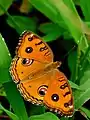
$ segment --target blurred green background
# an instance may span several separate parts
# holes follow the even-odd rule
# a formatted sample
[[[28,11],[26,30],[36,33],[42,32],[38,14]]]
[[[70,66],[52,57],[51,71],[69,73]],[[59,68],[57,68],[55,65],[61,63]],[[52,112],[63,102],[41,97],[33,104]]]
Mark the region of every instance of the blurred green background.
[[[89,120],[90,118],[90,62],[90,27],[89,29],[90,23],[90,5],[89,7],[90,1],[88,0],[9,0],[3,1],[5,0],[0,0],[0,120],[56,120],[79,120],[77,119]],[[44,107],[43,106],[39,106],[33,105],[30,103],[26,101],[24,101],[17,89],[15,84],[12,80],[9,71],[9,69],[11,61],[15,54],[15,49],[18,43],[18,39],[20,35],[24,30],[28,30],[32,31],[40,36],[44,41],[48,43],[52,50],[54,54],[54,60],[56,61],[57,60],[62,62],[62,64],[60,68],[59,69],[63,72],[64,72],[68,79],[70,84],[73,91],[74,103],[75,108],[73,116],[69,118],[62,117],[51,112]]]

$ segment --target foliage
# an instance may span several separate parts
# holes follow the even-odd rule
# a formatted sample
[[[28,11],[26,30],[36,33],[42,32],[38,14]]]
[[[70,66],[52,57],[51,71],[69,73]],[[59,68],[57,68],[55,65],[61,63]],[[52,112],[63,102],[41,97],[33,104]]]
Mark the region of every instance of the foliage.
[[[42,38],[47,42],[55,42],[56,39],[60,39],[62,35],[65,41],[64,43],[68,41],[70,45],[69,46],[64,44],[62,45],[66,48],[67,52],[71,49],[72,43],[70,40],[74,42],[74,45],[77,45],[76,49],[69,52],[68,57],[68,65],[71,73],[70,80],[70,84],[73,90],[74,99],[75,111],[79,111],[87,120],[90,118],[89,110],[83,106],[90,98],[90,48],[89,44],[90,36],[89,22],[90,18],[90,13],[89,0],[81,0],[77,3],[76,1],[68,0],[27,0],[28,4],[27,5],[32,9],[25,9],[29,11],[24,11],[25,13],[18,16],[19,15],[13,15],[9,13],[9,8],[14,4],[14,0],[10,0],[4,1],[5,0],[0,0],[0,16],[4,15],[8,16],[4,19],[6,19],[6,23],[12,28],[20,35],[22,31],[26,30],[30,30],[38,34],[43,32],[43,36]],[[14,112],[14,113],[10,110],[5,109],[0,103],[0,110],[4,111],[11,119],[16,120],[29,120],[27,119],[34,120],[58,120],[60,119],[50,112],[45,112],[45,108],[40,106],[36,107],[37,106],[31,106],[30,110],[26,111],[25,105],[23,100],[18,91],[15,84],[12,81],[11,77],[9,73],[9,69],[11,61],[11,57],[9,51],[1,34],[0,37],[0,52],[1,50],[0,57],[0,86],[3,86],[4,90],[4,95],[8,100]],[[38,16],[30,17],[29,14],[31,14],[34,9],[38,11],[48,18],[48,22],[46,23],[40,23],[40,18],[36,17]],[[75,119],[75,112],[72,118],[63,118],[65,117],[59,118],[64,120],[67,119]],[[78,15],[80,14],[78,10],[76,8],[78,5],[82,12],[82,15]],[[3,112],[0,112],[1,116]],[[36,110],[37,108],[37,112],[36,114]]]

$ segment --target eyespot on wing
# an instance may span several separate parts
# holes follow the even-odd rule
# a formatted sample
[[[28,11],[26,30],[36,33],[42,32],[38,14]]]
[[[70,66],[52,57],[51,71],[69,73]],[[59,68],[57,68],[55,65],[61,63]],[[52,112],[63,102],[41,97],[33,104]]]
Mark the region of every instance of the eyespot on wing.
[[[19,42],[17,47],[16,48],[16,54],[18,57],[27,58],[33,59],[37,61],[41,61],[42,63],[45,62],[43,63],[48,63],[53,61],[53,55],[52,51],[48,45],[46,45],[48,44],[44,42],[40,37],[33,33],[29,31],[26,31],[22,33],[19,39]]]
[[[44,101],[44,103],[49,109],[55,111],[53,112],[57,111],[58,115],[59,113],[65,116],[70,116],[72,115],[74,111],[74,107],[73,98],[72,91],[69,84],[67,79],[65,75],[61,72],[59,70],[55,70],[55,72],[54,76],[52,76],[50,83],[49,83],[47,92],[45,96],[44,97],[43,103]],[[61,86],[65,86],[63,88],[63,90]]]

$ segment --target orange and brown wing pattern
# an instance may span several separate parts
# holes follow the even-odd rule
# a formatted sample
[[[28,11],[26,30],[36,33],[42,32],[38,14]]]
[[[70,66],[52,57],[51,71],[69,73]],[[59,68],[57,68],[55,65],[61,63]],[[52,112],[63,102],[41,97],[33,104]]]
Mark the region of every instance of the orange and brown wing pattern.
[[[67,79],[64,74],[57,70],[55,70],[55,74],[56,75],[52,76],[52,80],[50,82],[48,86],[47,93],[46,93],[43,101],[46,106],[51,110],[57,112],[59,114],[67,116],[71,116],[72,115],[74,110],[73,101],[72,91],[68,82]]]
[[[20,38],[16,51],[16,55],[23,58],[29,58],[33,59],[37,61],[39,61],[43,63],[43,62],[45,63],[49,63],[53,61],[53,55],[52,51],[48,45],[44,42],[41,40],[41,38],[31,32],[27,31],[26,31],[20,36],[19,40]]]
[[[27,31],[21,35],[20,40],[17,47],[16,51],[16,55],[11,64],[10,71],[11,75],[14,80],[15,83],[17,83],[17,86],[24,99],[33,103],[34,104],[43,104],[43,103],[51,110],[53,110],[58,113],[62,115],[69,116],[73,114],[74,109],[73,104],[73,100],[72,91],[69,84],[67,79],[64,74],[57,69],[55,68],[59,67],[60,63],[58,62],[53,62],[53,54],[51,50],[48,45],[44,42],[36,35],[31,32]]]
[[[43,64],[39,62],[34,60],[34,59],[23,58],[19,57],[15,57],[12,62],[12,64],[10,68],[10,72],[13,79],[15,83],[19,83],[20,81],[25,80],[29,77],[29,79],[31,75],[32,77],[32,73],[33,74],[40,70],[44,69],[44,68],[46,64]]]
[[[17,85],[19,90],[21,94],[24,98],[25,100],[30,102],[34,104],[39,104],[37,105],[42,104],[43,104],[43,99],[47,91],[49,82],[50,82],[52,73],[51,71],[49,74],[45,74],[37,78],[31,79],[32,80],[27,79],[23,81],[19,81],[21,82]]]

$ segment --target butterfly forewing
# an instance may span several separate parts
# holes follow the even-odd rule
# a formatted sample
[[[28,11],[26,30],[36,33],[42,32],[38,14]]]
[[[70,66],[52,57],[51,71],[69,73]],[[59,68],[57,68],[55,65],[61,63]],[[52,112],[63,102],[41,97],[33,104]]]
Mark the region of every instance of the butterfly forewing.
[[[17,83],[23,80],[25,80],[31,76],[29,75],[33,76],[31,75],[42,69],[44,69],[44,68],[46,64],[43,64],[39,62],[34,60],[35,59],[27,59],[19,57],[15,57],[12,63],[10,70],[10,72],[15,82]]]
[[[16,55],[20,56],[18,57],[26,58],[30,58],[35,60],[38,61],[46,63],[52,62],[53,60],[53,55],[52,51],[48,45],[43,41],[42,42],[41,38],[31,32],[27,31],[23,33],[20,38],[16,51]]]

